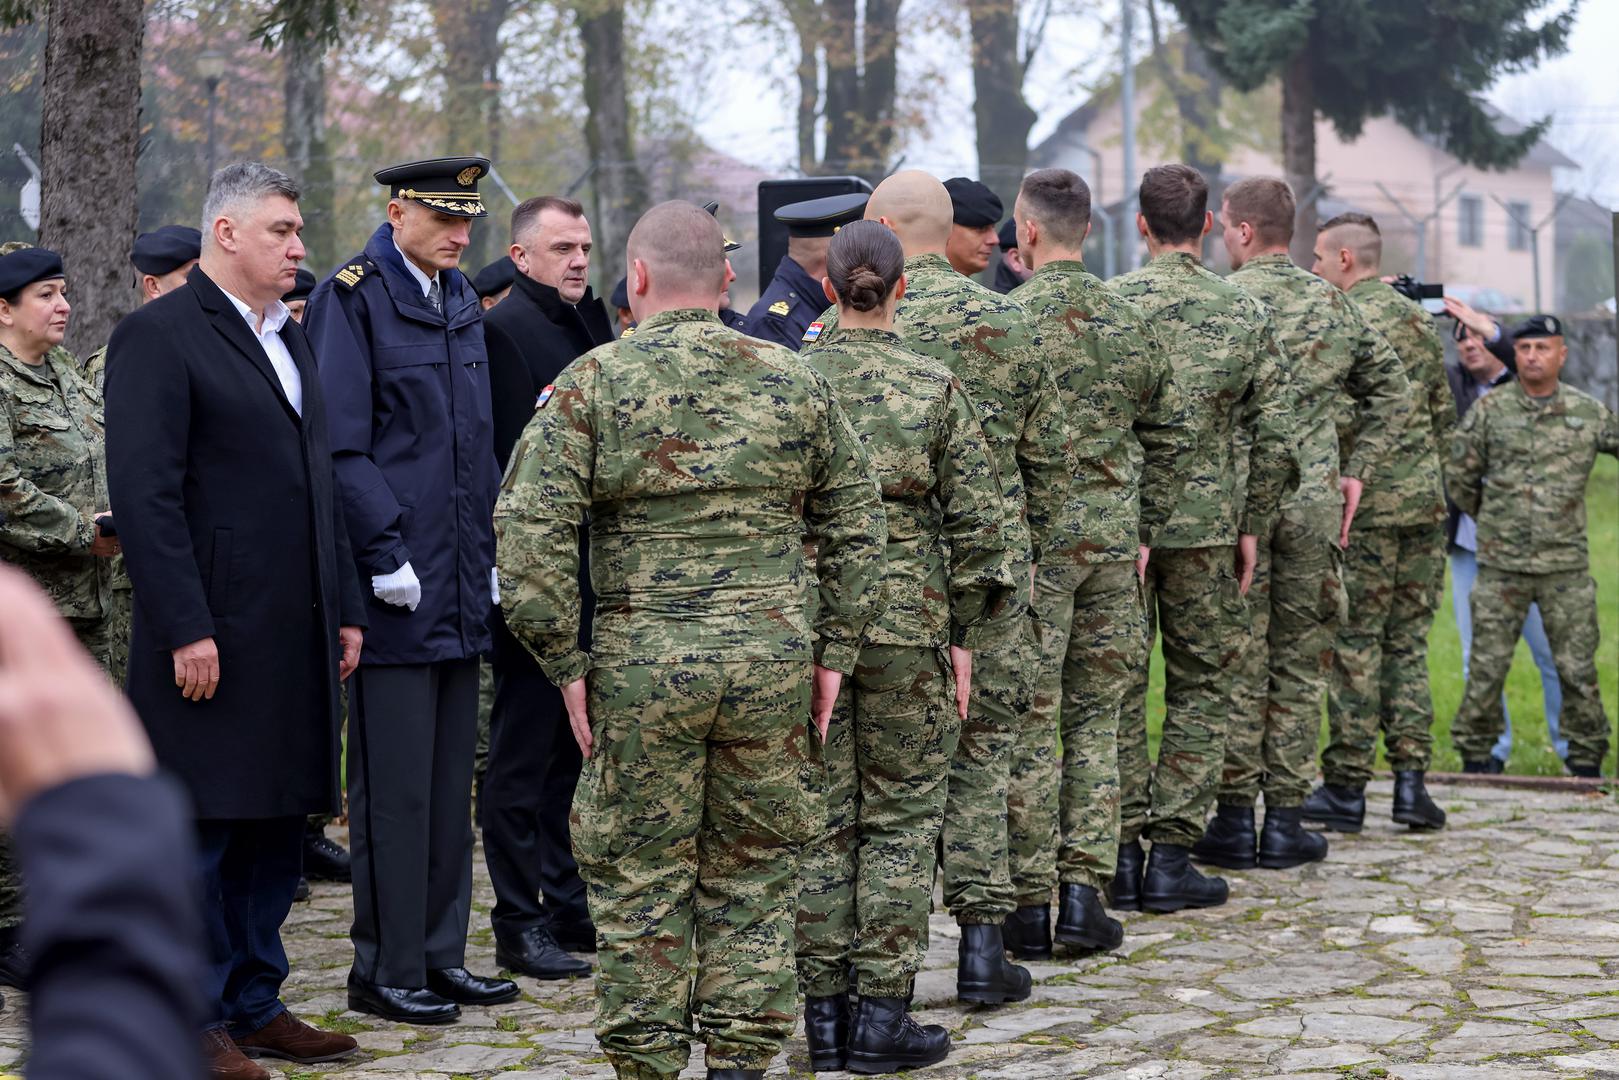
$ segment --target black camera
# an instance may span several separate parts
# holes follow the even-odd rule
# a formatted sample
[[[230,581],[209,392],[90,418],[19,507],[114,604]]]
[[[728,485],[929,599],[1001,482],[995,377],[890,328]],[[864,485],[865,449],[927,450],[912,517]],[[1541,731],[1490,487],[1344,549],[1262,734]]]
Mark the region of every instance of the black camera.
[[[1419,302],[1429,299],[1443,299],[1444,293],[1443,284],[1419,282],[1406,273],[1397,277],[1391,282],[1392,288],[1414,301]]]

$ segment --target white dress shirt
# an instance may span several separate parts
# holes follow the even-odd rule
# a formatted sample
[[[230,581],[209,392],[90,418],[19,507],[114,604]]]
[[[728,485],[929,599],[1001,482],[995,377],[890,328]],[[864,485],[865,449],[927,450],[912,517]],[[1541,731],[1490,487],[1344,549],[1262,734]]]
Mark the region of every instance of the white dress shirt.
[[[298,416],[302,416],[302,385],[297,366],[279,332],[290,317],[290,311],[282,301],[277,300],[260,316],[235,295],[225,290],[225,294],[236,307],[262,348],[276,373],[286,398]]]
[[[432,283],[436,279],[436,275],[430,276],[423,272],[402,250],[395,240],[394,245],[400,256],[407,270],[418,283],[424,297],[429,296]]]

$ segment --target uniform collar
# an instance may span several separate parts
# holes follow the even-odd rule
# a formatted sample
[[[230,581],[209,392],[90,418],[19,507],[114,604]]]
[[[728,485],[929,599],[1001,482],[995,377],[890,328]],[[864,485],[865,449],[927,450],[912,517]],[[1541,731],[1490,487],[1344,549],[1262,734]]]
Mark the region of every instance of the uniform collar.
[[[708,322],[719,324],[718,314],[713,310],[698,308],[684,308],[663,311],[639,321],[636,326],[635,338],[640,338],[649,331],[662,326],[683,323]]]
[[[894,331],[875,328],[859,327],[847,327],[840,324],[822,341],[841,340],[870,341],[897,346],[903,346],[903,339]]]
[[[1183,251],[1172,250],[1161,252],[1150,259],[1148,265],[1184,269],[1200,268],[1202,264],[1198,257]]]
[[[402,250],[393,236],[390,225],[390,241],[393,247],[405,269],[417,283],[424,298],[429,295],[432,284],[438,275],[429,276],[418,267]]]
[[[58,348],[48,349],[41,365],[28,365],[4,346],[0,344],[0,363],[12,369],[28,381],[40,385],[49,387],[54,385],[53,381],[54,369],[57,365],[52,357]]]
[[[905,273],[909,276],[917,272],[945,272],[953,274],[957,273],[943,254],[928,253],[907,257],[904,261]]]
[[[1565,411],[1566,400],[1565,385],[1559,380],[1555,392],[1546,399],[1537,399],[1531,396],[1521,381],[1514,379],[1515,391],[1523,408],[1543,414],[1561,413]],[[1543,402],[1537,405],[1536,400]]]
[[[777,271],[778,275],[785,274],[788,279],[787,284],[804,298],[814,304],[820,297],[820,282],[815,279],[799,264],[789,256],[784,255]]]
[[[1289,255],[1285,253],[1268,253],[1260,255],[1248,260],[1244,263],[1243,270],[1250,267],[1257,268],[1275,268],[1284,267],[1290,269],[1296,269],[1295,265]]]

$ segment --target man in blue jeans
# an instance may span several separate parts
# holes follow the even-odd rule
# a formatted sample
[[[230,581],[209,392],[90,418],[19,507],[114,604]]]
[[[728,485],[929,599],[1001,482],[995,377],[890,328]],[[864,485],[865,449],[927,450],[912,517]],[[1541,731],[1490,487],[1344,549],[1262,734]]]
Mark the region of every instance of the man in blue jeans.
[[[1459,367],[1447,366],[1447,377],[1461,417],[1480,398],[1515,376],[1510,366],[1512,340],[1494,320],[1454,298],[1445,298],[1446,311],[1454,317]],[[1452,582],[1453,608],[1462,648],[1464,681],[1468,673],[1472,638],[1471,593],[1477,573],[1476,548],[1476,525],[1472,517],[1450,505],[1447,526],[1447,550]],[[1567,760],[1568,742],[1559,732],[1562,690],[1538,606],[1531,604],[1522,633],[1541,676],[1544,705],[1550,743],[1561,760]],[[1489,763],[1491,772],[1503,773],[1512,745],[1511,721],[1503,694],[1504,731],[1492,749]]]

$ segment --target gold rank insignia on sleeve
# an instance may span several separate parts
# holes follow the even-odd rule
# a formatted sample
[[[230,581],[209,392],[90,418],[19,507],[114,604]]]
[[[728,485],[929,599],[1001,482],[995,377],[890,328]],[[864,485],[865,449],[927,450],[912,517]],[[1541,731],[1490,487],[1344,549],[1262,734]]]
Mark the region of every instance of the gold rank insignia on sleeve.
[[[784,316],[790,312],[790,305],[783,299],[772,304],[768,310],[770,314]]]

